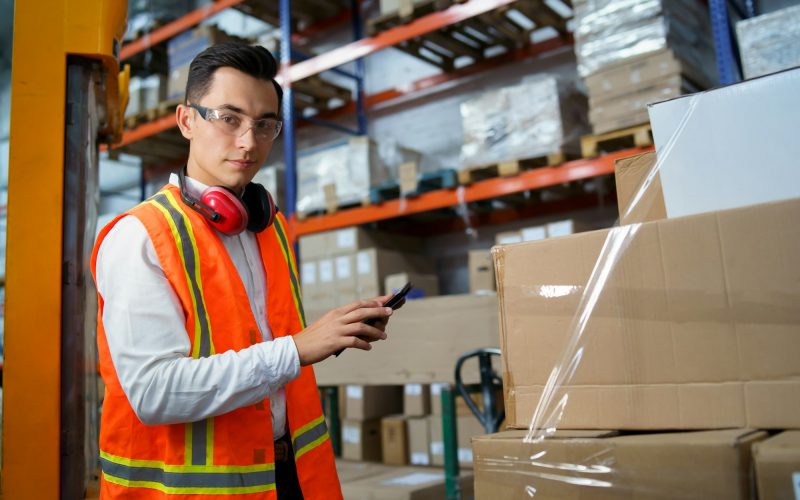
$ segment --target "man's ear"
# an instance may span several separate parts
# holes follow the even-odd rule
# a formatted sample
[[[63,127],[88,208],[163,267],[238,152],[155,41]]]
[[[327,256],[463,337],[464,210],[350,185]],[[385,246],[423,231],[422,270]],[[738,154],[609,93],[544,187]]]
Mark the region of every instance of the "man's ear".
[[[195,115],[192,108],[182,104],[179,104],[176,109],[176,116],[177,124],[184,138],[191,141],[193,137],[193,127]]]

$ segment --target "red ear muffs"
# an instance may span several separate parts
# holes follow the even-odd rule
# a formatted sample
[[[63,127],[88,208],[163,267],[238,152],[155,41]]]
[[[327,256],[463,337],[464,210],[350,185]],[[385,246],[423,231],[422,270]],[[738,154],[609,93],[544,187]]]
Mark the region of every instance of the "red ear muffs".
[[[182,201],[189,207],[202,215],[212,227],[227,235],[237,235],[246,229],[253,232],[260,232],[273,224],[278,209],[271,195],[262,185],[252,182],[247,185],[241,198],[228,188],[221,186],[213,186],[205,189],[199,200],[191,196],[188,192],[185,185],[185,168],[178,172],[180,190]]]
[[[214,228],[227,235],[237,235],[246,229],[248,224],[248,212],[242,201],[231,191],[225,187],[215,186],[205,189],[200,198],[201,201],[219,215],[216,221],[210,219],[209,222]]]

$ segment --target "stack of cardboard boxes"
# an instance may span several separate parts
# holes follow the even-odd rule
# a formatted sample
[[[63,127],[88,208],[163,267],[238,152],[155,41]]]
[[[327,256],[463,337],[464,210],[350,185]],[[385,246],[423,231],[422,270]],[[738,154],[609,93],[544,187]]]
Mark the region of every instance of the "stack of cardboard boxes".
[[[625,226],[554,239],[495,248],[507,423],[514,430],[474,439],[477,497],[516,498],[531,490],[543,498],[571,498],[588,496],[652,498],[751,498],[756,483],[763,498],[790,498],[800,460],[797,431],[781,431],[800,428],[800,314],[800,268],[796,257],[800,252],[798,172],[789,166],[797,154],[790,127],[776,126],[785,115],[779,107],[800,108],[800,70],[772,76],[770,81],[752,81],[692,97],[694,108],[707,110],[714,105],[737,114],[738,122],[719,112],[682,115],[681,135],[670,137],[667,153],[684,155],[676,158],[637,157],[618,163],[618,182],[628,183],[618,206]],[[745,151],[758,149],[761,139],[754,129],[769,128],[772,144],[781,144],[780,152],[754,176]],[[704,206],[692,198],[677,196],[679,190],[694,187],[715,166],[717,183],[705,185]],[[663,114],[678,105],[673,101],[655,105],[650,114],[657,135],[675,122]],[[682,171],[689,150],[717,155],[718,162],[704,167],[692,164]],[[732,139],[718,145],[700,140],[705,130],[723,127]],[[739,183],[739,201],[719,195]],[[749,183],[736,176],[749,168]],[[651,168],[660,166],[657,183]],[[752,204],[753,190],[763,197]],[[683,184],[670,184],[677,174]]]
[[[585,78],[589,96],[589,119],[596,135],[648,122],[646,104],[655,102],[714,85],[717,80],[713,56],[713,48],[708,14],[702,5],[691,0],[669,1],[663,0],[611,0],[591,1],[581,0],[575,2],[575,48],[580,76]]]
[[[416,253],[420,249],[421,242],[415,239],[371,231],[356,226],[307,236],[300,239],[301,279],[307,319],[312,321],[331,309],[361,299],[369,299],[389,293],[403,280],[409,280],[418,286],[413,297],[418,298],[424,294],[438,295],[438,283],[436,277],[432,272],[434,267],[432,262]]]

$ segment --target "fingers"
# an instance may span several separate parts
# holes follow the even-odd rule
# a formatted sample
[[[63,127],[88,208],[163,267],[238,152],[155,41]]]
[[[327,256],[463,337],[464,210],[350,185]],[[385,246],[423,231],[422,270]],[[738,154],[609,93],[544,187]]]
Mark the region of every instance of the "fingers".
[[[392,309],[387,307],[376,307],[367,307],[358,309],[350,312],[342,318],[346,324],[353,323],[357,323],[369,320],[379,320],[387,318],[393,314]]]
[[[341,314],[343,316],[348,314],[354,311],[365,308],[373,308],[382,306],[383,302],[376,299],[370,300],[362,300],[356,301],[341,307],[337,309]]]
[[[359,337],[366,341],[371,341],[382,340],[386,338],[386,333],[380,329],[374,326],[363,323],[354,323],[347,326],[346,334]]]

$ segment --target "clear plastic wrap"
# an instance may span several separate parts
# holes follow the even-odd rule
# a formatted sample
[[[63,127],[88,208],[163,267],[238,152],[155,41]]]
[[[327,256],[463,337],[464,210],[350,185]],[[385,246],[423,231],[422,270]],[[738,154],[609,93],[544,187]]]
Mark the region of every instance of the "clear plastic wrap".
[[[800,66],[800,5],[795,5],[778,11],[741,21],[736,26],[743,69],[745,79],[753,78],[793,67]]]
[[[800,329],[800,270],[795,257],[800,250],[800,231],[794,221],[800,216],[800,193],[792,200],[679,218],[639,222],[631,216],[648,213],[661,168],[682,137],[704,94],[693,96],[673,135],[661,147],[621,214],[627,225],[539,242],[493,248],[497,276],[507,426],[514,430],[473,439],[477,498],[751,498],[754,481],[750,473],[750,446],[768,436],[754,429],[800,428],[800,412],[794,402],[800,393],[800,366],[796,361],[800,349],[797,334]]]
[[[538,75],[519,84],[483,93],[461,104],[461,110],[464,138],[461,154],[461,167],[466,168],[522,159],[534,158],[560,152],[573,152],[577,147],[577,139],[585,132],[586,100],[573,86],[554,75]]]
[[[579,74],[584,77],[623,62],[668,48],[672,49],[678,57],[699,74],[697,84],[709,86],[716,82],[710,27],[707,13],[697,1],[679,0],[668,2],[661,0],[581,0],[575,2],[575,50],[578,61]]]

